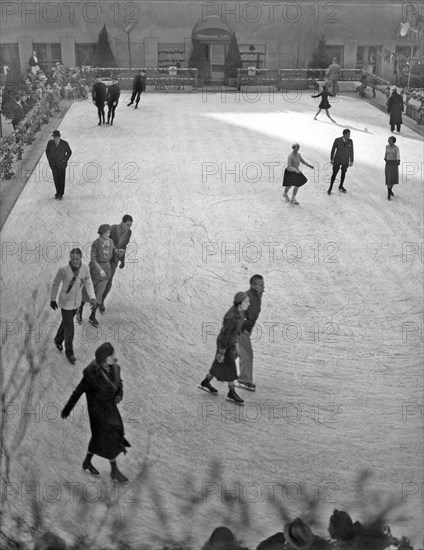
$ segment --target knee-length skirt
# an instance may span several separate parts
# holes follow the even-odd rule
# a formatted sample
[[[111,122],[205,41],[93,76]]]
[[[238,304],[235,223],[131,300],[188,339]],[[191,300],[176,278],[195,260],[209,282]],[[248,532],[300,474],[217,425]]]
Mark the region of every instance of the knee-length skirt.
[[[300,187],[304,185],[308,180],[302,172],[298,173],[297,172],[289,171],[286,169],[284,173],[283,184],[281,184],[285,187],[291,186]]]

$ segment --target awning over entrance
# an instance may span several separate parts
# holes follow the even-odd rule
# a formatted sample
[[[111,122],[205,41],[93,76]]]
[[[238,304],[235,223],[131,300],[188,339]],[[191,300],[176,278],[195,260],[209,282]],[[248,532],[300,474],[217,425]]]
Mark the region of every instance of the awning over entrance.
[[[194,25],[192,33],[192,39],[194,39],[210,43],[226,43],[230,41],[233,34],[231,27],[227,23],[222,21],[220,16],[214,15],[210,15],[201,19]]]

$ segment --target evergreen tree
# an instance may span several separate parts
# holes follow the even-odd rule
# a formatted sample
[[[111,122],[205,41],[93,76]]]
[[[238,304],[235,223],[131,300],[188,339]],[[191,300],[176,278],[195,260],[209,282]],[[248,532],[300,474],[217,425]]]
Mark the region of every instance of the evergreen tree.
[[[311,60],[309,64],[309,68],[316,69],[320,69],[327,68],[331,64],[331,60],[326,47],[326,43],[324,35],[322,35],[315,50],[312,52],[312,56]]]
[[[105,23],[101,31],[100,31],[97,45],[93,61],[93,66],[98,67],[117,67],[117,64],[109,43],[108,34]]]
[[[198,78],[204,80],[209,77],[209,64],[206,53],[207,46],[200,41],[193,38],[193,47],[192,52],[190,58],[189,66],[192,67],[197,68],[198,72]]]
[[[224,72],[226,78],[237,78],[238,69],[243,67],[243,65],[235,33],[232,36],[230,43],[227,50],[225,61],[225,67]]]

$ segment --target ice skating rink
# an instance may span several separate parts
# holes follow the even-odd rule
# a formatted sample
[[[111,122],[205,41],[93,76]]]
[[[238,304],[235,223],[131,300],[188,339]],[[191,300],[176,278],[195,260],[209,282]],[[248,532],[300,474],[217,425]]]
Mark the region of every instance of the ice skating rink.
[[[320,501],[316,533],[324,535],[333,508],[344,509],[359,521],[371,494],[379,494],[382,503],[391,497],[400,507],[390,516],[393,535],[410,535],[417,545],[422,543],[422,515],[423,283],[423,139],[404,125],[397,139],[402,162],[394,200],[388,201],[384,178],[384,156],[389,132],[388,115],[349,94],[332,101],[333,125],[322,112],[317,122],[312,120],[319,104],[306,93],[301,96],[263,93],[259,98],[254,91],[248,94],[143,94],[139,110],[127,107],[123,93],[113,126],[98,127],[96,108],[90,103],[74,103],[59,129],[73,150],[63,202],[56,201],[46,158],[42,158],[2,230],[2,320],[20,328],[10,335],[3,352],[7,372],[25,331],[24,311],[32,311],[31,292],[37,287],[49,319],[31,339],[36,349],[52,336],[61,316],[49,308],[49,287],[59,266],[67,262],[70,242],[84,247],[85,262],[100,223],[119,223],[124,213],[134,216],[133,237],[124,270],[118,270],[98,330],[88,326],[86,310],[83,326],[75,325],[76,366],[70,365],[50,340],[35,393],[39,408],[22,444],[11,475],[18,483],[37,473],[42,488],[68,481],[109,486],[109,466],[104,459],[93,459],[102,479],[90,478],[80,470],[89,438],[89,425],[83,416],[84,396],[76,408],[73,422],[60,420],[60,412],[101,342],[110,341],[115,346],[124,378],[124,401],[120,404],[131,449],[118,463],[131,480],[146,455],[149,441],[150,477],[163,491],[170,516],[168,526],[175,539],[192,530],[194,545],[203,543],[217,524],[237,525],[222,500],[226,488],[251,503],[251,526],[235,531],[251,548],[284,526],[271,504],[273,490],[292,518],[306,511],[305,499]],[[263,274],[266,290],[254,340],[256,394],[239,390],[247,405],[237,409],[225,400],[226,384],[214,383],[220,392],[216,398],[196,389],[213,361],[217,331],[236,291],[247,289],[250,275]],[[328,161],[332,144],[345,127],[351,129],[356,161],[345,177],[348,193],[326,193],[331,172]],[[289,205],[282,197],[282,173],[293,142],[300,142],[300,153],[316,170],[303,169],[310,181],[297,194],[300,206]],[[71,533],[76,528],[75,505],[65,491],[50,499],[41,491],[52,518],[59,517]],[[160,529],[156,509],[150,505],[131,522],[131,538],[147,542]],[[133,486],[117,500],[123,517],[135,510],[134,499],[150,503],[143,487]],[[185,482],[189,476],[202,503],[196,513],[184,518],[180,503],[185,497]],[[355,493],[355,481],[362,470],[372,471],[366,496]],[[215,459],[222,462],[222,477],[209,480],[209,465]],[[89,530],[95,525],[89,515],[77,520]],[[22,495],[8,498],[19,505]]]

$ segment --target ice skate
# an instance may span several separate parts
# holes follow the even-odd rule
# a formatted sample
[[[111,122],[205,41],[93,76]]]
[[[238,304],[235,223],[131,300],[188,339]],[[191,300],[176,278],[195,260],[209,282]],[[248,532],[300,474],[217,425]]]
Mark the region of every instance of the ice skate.
[[[111,479],[119,483],[124,483],[128,482],[128,478],[123,475],[117,468],[116,470],[111,473]]]
[[[301,204],[295,199],[291,199],[291,204],[297,205]]]
[[[227,400],[236,404],[240,406],[243,406],[244,404],[244,400],[238,396],[234,389],[230,389],[227,395]]]
[[[205,379],[200,383],[199,388],[205,391],[207,391],[215,395],[218,393],[218,390],[211,385],[209,380]]]
[[[98,470],[92,465],[90,461],[84,460],[84,461],[82,466],[84,471],[87,470],[93,475],[98,476],[100,475]]]

